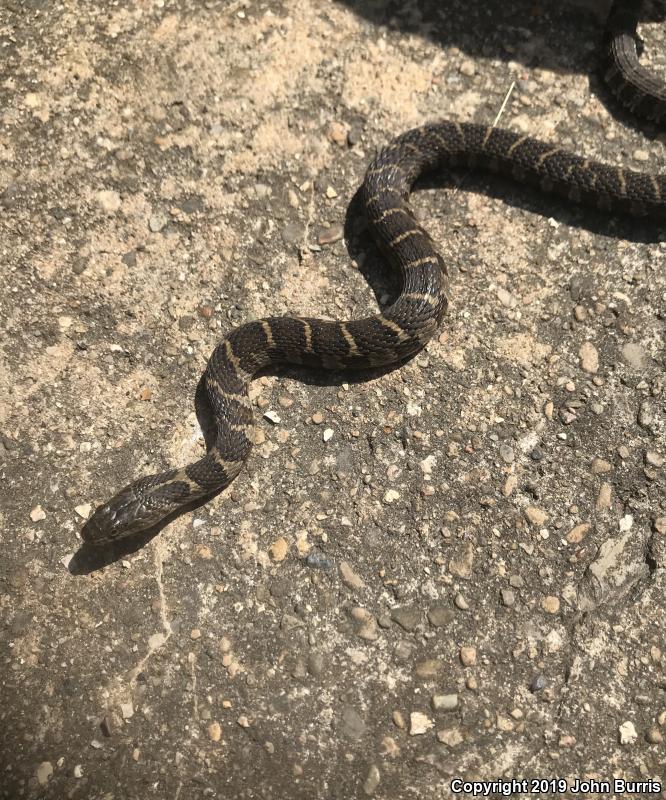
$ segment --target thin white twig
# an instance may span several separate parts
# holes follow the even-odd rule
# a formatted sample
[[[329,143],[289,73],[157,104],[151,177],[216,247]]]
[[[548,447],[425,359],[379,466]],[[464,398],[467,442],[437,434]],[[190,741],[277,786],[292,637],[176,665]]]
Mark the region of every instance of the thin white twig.
[[[492,127],[495,127],[499,121],[504,111],[515,86],[515,81],[512,82],[507,92],[500,108],[492,124]]]

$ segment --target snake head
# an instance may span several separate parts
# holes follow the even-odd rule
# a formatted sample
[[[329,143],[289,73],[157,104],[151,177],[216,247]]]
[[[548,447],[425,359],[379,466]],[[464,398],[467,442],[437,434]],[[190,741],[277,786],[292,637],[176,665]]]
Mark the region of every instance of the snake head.
[[[93,545],[102,545],[145,530],[155,525],[172,510],[171,504],[162,500],[162,495],[156,490],[170,474],[156,476],[147,476],[127,486],[102,505],[98,507],[82,528],[81,535],[85,543]]]

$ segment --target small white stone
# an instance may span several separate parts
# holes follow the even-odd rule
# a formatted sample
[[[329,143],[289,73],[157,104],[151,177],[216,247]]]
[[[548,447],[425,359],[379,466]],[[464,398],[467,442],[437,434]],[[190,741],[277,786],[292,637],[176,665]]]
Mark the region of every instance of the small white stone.
[[[333,429],[328,428],[324,430],[323,435],[323,440],[324,442],[328,442],[333,437],[334,433]]]
[[[126,703],[120,703],[120,708],[123,719],[129,719],[133,716],[134,712],[134,708],[132,702]]]
[[[422,460],[419,465],[424,475],[430,475],[436,462],[436,459],[434,455],[430,455]]]
[[[83,777],[83,773],[82,766],[77,764],[74,768],[73,773],[75,778],[79,778]]]
[[[638,736],[635,726],[631,721],[626,721],[619,726],[620,742],[623,745],[633,744],[637,740]]]
[[[263,416],[271,422],[276,425],[280,423],[281,419],[279,415],[276,411],[270,410],[265,412]]]
[[[82,519],[87,520],[90,515],[92,508],[91,503],[84,503],[86,504],[81,504],[75,507],[75,511]]]
[[[395,501],[399,499],[400,495],[399,492],[393,489],[390,489],[386,491],[383,499],[386,504],[391,504]]]
[[[46,514],[40,504],[36,506],[36,507],[32,509],[30,513],[30,517],[33,522],[37,522],[42,521],[46,518]]]
[[[619,528],[621,532],[627,532],[632,528],[634,519],[632,515],[628,514],[621,518],[619,524]]]
[[[412,712],[410,715],[410,736],[425,734],[429,730],[434,727],[433,721],[426,715],[420,712]]]

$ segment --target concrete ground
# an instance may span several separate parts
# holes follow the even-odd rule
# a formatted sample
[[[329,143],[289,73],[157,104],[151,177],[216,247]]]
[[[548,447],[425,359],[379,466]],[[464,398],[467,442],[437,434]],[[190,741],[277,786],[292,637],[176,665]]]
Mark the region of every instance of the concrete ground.
[[[134,477],[198,458],[203,446],[191,398],[207,358],[224,331],[260,316],[286,314],[352,318],[389,301],[397,289],[350,203],[373,153],[398,133],[438,117],[493,122],[515,81],[500,123],[631,169],[663,170],[664,140],[652,126],[637,124],[608,97],[596,72],[603,3],[574,6],[538,2],[243,0],[4,1],[0,6],[0,531],[0,798],[444,798],[473,796],[451,788],[451,779],[562,778],[524,797],[575,797],[575,780],[644,782],[632,797],[664,797],[666,712],[664,623],[666,582],[665,393],[666,246],[662,226],[602,216],[497,177],[457,169],[426,178],[413,196],[413,206],[439,247],[452,275],[451,306],[438,340],[402,368],[366,377],[279,369],[252,384],[259,443],[232,487],[147,540],[93,554],[81,548],[79,531],[90,510]],[[642,26],[647,64],[664,74],[666,28],[655,13]]]

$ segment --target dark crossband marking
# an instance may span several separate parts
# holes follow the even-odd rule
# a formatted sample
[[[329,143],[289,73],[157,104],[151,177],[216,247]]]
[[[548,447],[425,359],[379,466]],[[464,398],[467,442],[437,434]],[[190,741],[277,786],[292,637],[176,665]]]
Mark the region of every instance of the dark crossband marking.
[[[246,393],[244,392],[235,393],[224,390],[220,385],[216,378],[209,374],[206,379],[209,389],[224,400],[234,402],[251,410],[251,403]]]
[[[199,488],[199,484],[187,474],[187,468],[183,468],[178,470],[174,476],[170,480],[165,483],[165,485],[185,484],[191,489],[197,490]]]
[[[391,330],[397,335],[400,342],[403,342],[410,338],[409,334],[397,323],[387,318],[383,315],[380,315],[375,319],[387,328]]]

